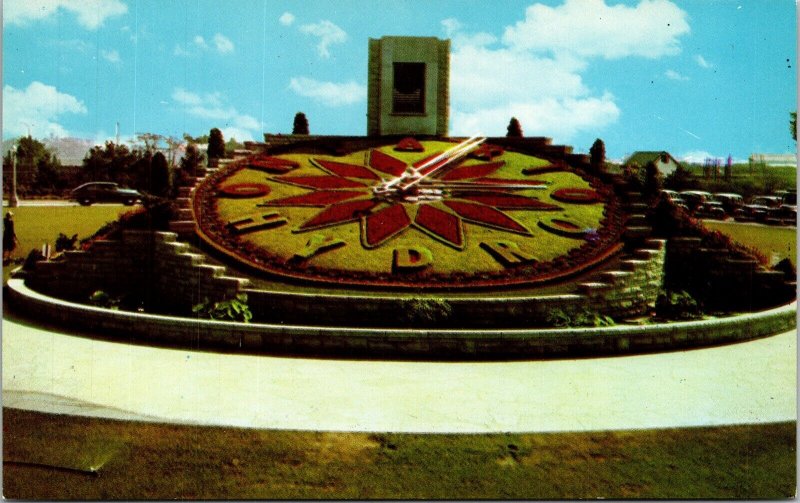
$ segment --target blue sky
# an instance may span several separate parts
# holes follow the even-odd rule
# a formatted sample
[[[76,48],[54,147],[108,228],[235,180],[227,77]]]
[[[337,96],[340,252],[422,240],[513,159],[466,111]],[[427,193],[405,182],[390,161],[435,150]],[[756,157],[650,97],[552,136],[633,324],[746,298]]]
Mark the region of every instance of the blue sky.
[[[301,110],[308,116],[312,133],[361,135],[366,133],[367,40],[387,35],[435,36],[452,39],[450,128],[453,135],[503,135],[510,116],[518,117],[527,136],[546,136],[586,153],[596,137],[604,138],[609,158],[621,158],[636,150],[667,150],[679,157],[701,160],[707,155],[745,159],[753,152],[789,153],[797,148],[788,131],[789,112],[796,109],[796,14],[793,0],[629,0],[559,0],[482,2],[469,0],[299,1],[213,0],[7,0],[3,1],[3,139],[23,135],[92,138],[99,142],[114,136],[117,121],[124,139],[144,131],[179,137],[185,132],[198,136],[217,126],[229,137],[260,140],[262,131],[290,133],[294,114]]]

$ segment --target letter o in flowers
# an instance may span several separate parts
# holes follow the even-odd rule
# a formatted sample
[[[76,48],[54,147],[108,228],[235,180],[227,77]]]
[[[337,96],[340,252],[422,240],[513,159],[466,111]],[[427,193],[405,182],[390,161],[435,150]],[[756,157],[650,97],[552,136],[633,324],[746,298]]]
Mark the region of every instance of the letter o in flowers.
[[[225,186],[218,189],[219,196],[231,198],[249,198],[262,197],[268,195],[272,191],[270,187],[264,184],[256,183],[240,183]]]
[[[575,239],[584,239],[589,232],[589,230],[561,217],[553,217],[543,219],[538,222],[539,227],[553,234],[564,237]]]

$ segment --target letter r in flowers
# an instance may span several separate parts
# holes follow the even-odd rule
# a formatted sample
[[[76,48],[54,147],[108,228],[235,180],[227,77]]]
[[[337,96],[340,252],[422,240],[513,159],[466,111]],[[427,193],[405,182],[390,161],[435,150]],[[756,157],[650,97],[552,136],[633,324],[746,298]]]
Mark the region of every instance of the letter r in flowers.
[[[494,242],[482,242],[481,247],[489,253],[494,258],[504,266],[506,267],[529,262],[533,262],[537,260],[535,256],[521,248],[516,242],[510,241],[498,241]]]

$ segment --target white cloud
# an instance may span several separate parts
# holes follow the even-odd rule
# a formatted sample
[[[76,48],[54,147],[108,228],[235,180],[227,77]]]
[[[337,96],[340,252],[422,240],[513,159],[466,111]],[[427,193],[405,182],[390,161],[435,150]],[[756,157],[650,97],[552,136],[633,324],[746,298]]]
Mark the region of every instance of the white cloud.
[[[217,50],[221,54],[225,54],[230,53],[234,51],[234,45],[230,39],[219,33],[218,33],[213,36],[213,41]]]
[[[175,88],[172,95],[173,100],[182,106],[188,115],[201,119],[206,120],[210,127],[219,127],[227,139],[233,136],[240,141],[252,141],[254,137],[254,131],[258,132],[260,125],[259,121],[252,116],[240,113],[232,106],[226,103],[225,97],[220,92],[201,94],[192,92],[182,88]]]
[[[188,51],[183,47],[179,44],[176,44],[173,50],[173,55],[181,57],[186,57],[190,55],[190,52]]]
[[[583,57],[599,57],[614,59],[630,56],[639,56],[651,58],[680,53],[679,37],[689,32],[687,13],[668,0],[642,0],[634,7],[620,5],[607,6],[604,0],[566,0],[557,8],[535,3],[526,9],[525,19],[506,29],[502,39],[506,44],[517,49],[558,54],[565,53]]]
[[[699,54],[694,56],[694,58],[695,62],[701,67],[707,69],[712,67],[713,65],[709,62],[701,55],[700,56]]]
[[[441,21],[444,30],[447,37],[451,37],[462,28],[462,24],[458,20],[454,18],[448,18]]]
[[[118,51],[114,50],[101,50],[100,52],[102,57],[109,62],[116,64],[122,62]]]
[[[60,9],[75,15],[80,25],[90,30],[95,30],[104,24],[106,19],[125,14],[128,10],[127,5],[119,0],[6,0],[3,4],[3,12],[4,22],[23,26],[35,21],[42,20],[56,14]]]
[[[205,40],[202,36],[198,35],[196,35],[193,39],[193,44],[203,49],[207,49],[209,47],[208,46]]]
[[[282,14],[279,18],[280,25],[281,24],[285,26],[289,26],[292,25],[296,18],[295,17],[292,13],[287,11]]]
[[[689,77],[683,75],[674,70],[670,69],[668,69],[664,74],[666,77],[672,80],[681,81],[688,81]]]
[[[680,161],[692,163],[703,163],[707,158],[711,158],[715,159],[719,157],[712,154],[706,151],[694,150],[696,151],[689,151],[678,157]]]
[[[6,84],[3,89],[3,117],[2,122],[4,135],[13,136],[27,134],[29,126],[32,135],[40,138],[50,136],[64,137],[69,135],[67,131],[57,120],[61,115],[72,114],[86,115],[88,111],[84,103],[71,95],[59,92],[55,87],[34,80],[26,89],[18,89]]]
[[[569,138],[582,131],[596,131],[617,121],[620,111],[611,95],[605,94],[599,97],[573,98],[560,99],[553,97],[535,101],[515,102],[470,110],[456,110],[453,115],[453,134],[457,136],[467,136],[475,134],[503,135],[511,117],[517,117],[521,124],[526,135],[531,136],[549,136],[559,138]]]
[[[310,98],[326,106],[335,107],[353,104],[364,100],[367,93],[366,87],[354,81],[343,83],[325,82],[303,77],[291,78],[289,86],[292,91],[301,96]]]
[[[329,46],[333,44],[344,43],[347,39],[347,33],[329,20],[324,20],[317,23],[304,25],[298,29],[303,33],[317,37],[319,40],[317,47],[320,57],[325,58],[330,58]]]

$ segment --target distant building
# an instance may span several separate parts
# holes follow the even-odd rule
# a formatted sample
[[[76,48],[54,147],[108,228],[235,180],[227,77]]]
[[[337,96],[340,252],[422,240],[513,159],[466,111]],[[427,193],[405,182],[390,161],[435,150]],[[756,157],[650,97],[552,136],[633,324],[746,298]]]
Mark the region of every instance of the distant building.
[[[750,167],[760,166],[767,167],[792,166],[797,166],[797,157],[793,154],[776,154],[752,153],[749,159]]]
[[[623,162],[623,166],[628,166],[637,165],[642,168],[653,162],[664,177],[677,170],[682,165],[667,152],[663,151],[636,151]]]

